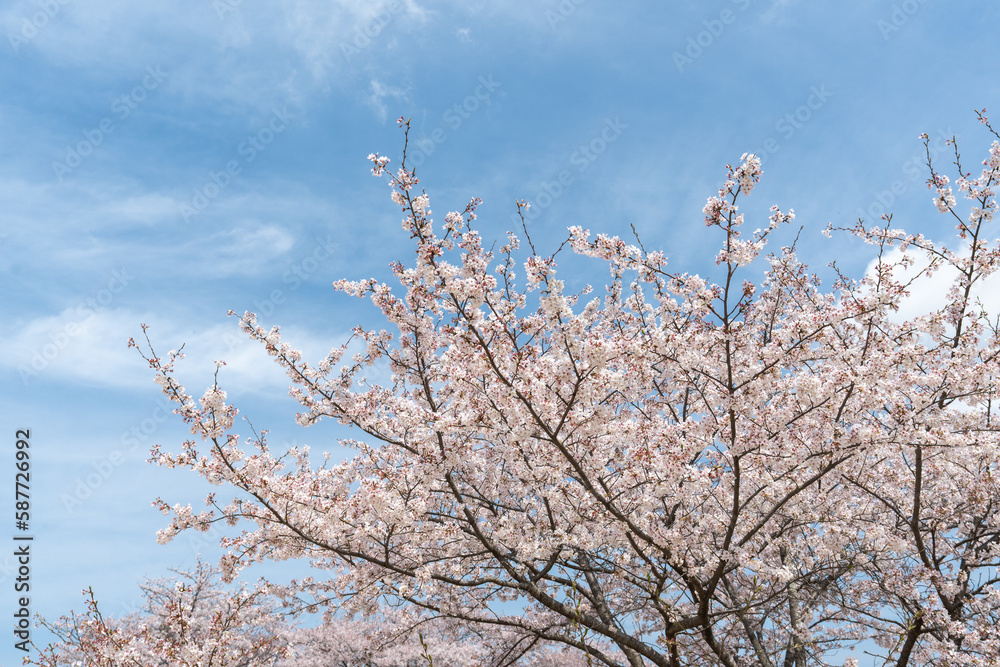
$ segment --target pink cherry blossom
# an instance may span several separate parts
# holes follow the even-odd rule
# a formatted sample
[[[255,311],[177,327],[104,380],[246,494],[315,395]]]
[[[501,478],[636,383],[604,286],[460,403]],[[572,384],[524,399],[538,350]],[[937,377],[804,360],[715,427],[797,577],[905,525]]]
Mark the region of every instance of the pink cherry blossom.
[[[250,312],[239,318],[245,334],[260,342],[289,375],[302,426],[330,418],[356,429],[348,461],[313,465],[307,451],[271,452],[263,432],[242,439],[219,380],[196,402],[174,378],[173,360],[142,352],[196,437],[177,453],[152,453],[160,465],[183,467],[236,491],[236,499],[196,515],[187,505],[157,502],[173,518],[162,539],[224,518],[244,525],[242,535],[225,539],[224,578],[260,561],[310,557],[317,574],[288,589],[342,614],[375,616],[387,608],[434,621],[455,621],[474,655],[473,635],[494,646],[557,645],[604,666],[837,665],[854,649],[878,653],[877,665],[994,665],[1000,652],[1000,442],[997,429],[999,334],[996,317],[974,298],[973,287],[997,271],[1000,247],[987,237],[1000,169],[1000,145],[994,144],[978,177],[963,172],[956,147],[959,189],[971,204],[963,218],[948,183],[927,157],[937,208],[957,221],[960,251],[890,226],[892,216],[846,229],[874,247],[875,267],[860,279],[841,274],[828,288],[797,258],[795,244],[765,253],[794,215],[775,208],[763,227],[744,239],[742,202],[762,176],[758,159],[747,154],[703,209],[720,242],[713,278],[669,271],[665,257],[640,243],[572,227],[565,245],[609,271],[605,289],[570,292],[556,274],[555,254],[538,254],[526,228],[494,254],[472,226],[478,199],[436,231],[427,193],[416,194],[405,147],[399,172],[375,171],[387,177],[416,251],[411,265],[393,264],[394,283],[339,281],[336,290],[372,301],[386,328],[353,330],[363,350],[348,360],[341,346],[313,365]],[[914,282],[901,269],[917,266],[921,276],[955,275],[946,306],[906,319],[897,315]],[[385,385],[363,380],[366,369],[386,362],[392,377]]]
[[[276,602],[263,591],[246,589],[223,590],[218,584],[215,570],[200,563],[194,570],[176,570],[177,579],[151,580],[142,585],[144,604],[142,609],[119,619],[102,615],[92,590],[85,590],[87,610],[84,614],[70,614],[53,623],[44,623],[61,640],[40,652],[37,662],[27,658],[25,663],[48,667],[71,665],[103,667],[240,667],[274,665],[278,659],[291,653]]]

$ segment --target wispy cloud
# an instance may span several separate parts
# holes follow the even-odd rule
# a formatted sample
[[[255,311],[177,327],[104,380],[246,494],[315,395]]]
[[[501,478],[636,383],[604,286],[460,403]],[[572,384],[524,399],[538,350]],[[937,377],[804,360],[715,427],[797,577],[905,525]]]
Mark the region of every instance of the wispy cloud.
[[[400,25],[426,20],[426,11],[413,0],[382,0],[361,4],[348,0],[301,0],[247,11],[247,5],[229,0],[210,1],[188,0],[166,6],[111,0],[95,5],[77,2],[59,3],[60,12],[45,21],[44,28],[27,31],[33,38],[25,40],[18,52],[35,51],[56,66],[78,69],[90,76],[126,76],[130,71],[150,65],[160,65],[172,71],[171,92],[187,102],[214,100],[226,105],[266,108],[279,100],[299,104],[308,97],[337,85],[340,78],[349,86],[354,74],[345,68],[340,45],[349,42],[356,31],[364,31],[379,15],[400,16]],[[39,5],[28,0],[16,0],[0,12],[0,25],[7,34],[19,35],[24,22],[39,13]]]
[[[57,380],[94,387],[147,390],[154,389],[152,372],[136,352],[125,345],[130,337],[142,343],[140,324],[146,323],[158,356],[165,356],[169,348],[184,345],[185,359],[178,365],[179,377],[194,393],[199,393],[212,382],[215,360],[225,360],[227,365],[221,376],[234,396],[251,394],[282,395],[291,381],[262,347],[240,332],[235,318],[199,328],[192,333],[190,323],[169,320],[161,314],[137,312],[128,308],[91,309],[85,305],[66,309],[56,315],[34,318],[4,332],[7,342],[0,350],[0,364],[15,372],[27,388],[42,380]],[[323,333],[310,332],[294,326],[282,330],[285,340],[304,353],[306,360],[318,360],[349,338],[349,332]]]
[[[386,100],[395,100],[399,103],[403,103],[407,101],[408,90],[383,84],[379,80],[373,79],[370,83],[370,93],[367,99],[368,104],[374,110],[379,121],[383,123],[387,122],[388,112],[386,104]]]

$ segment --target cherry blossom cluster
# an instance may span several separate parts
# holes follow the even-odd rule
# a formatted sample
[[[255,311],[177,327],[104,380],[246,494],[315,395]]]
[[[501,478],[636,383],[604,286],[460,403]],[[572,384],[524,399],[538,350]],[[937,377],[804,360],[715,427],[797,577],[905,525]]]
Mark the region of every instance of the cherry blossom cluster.
[[[282,587],[228,588],[221,583],[218,570],[200,562],[194,570],[174,570],[176,577],[145,581],[141,586],[145,606],[122,618],[103,615],[91,589],[85,590],[86,612],[70,614],[54,622],[41,621],[59,639],[24,663],[48,667],[345,667],[411,667],[415,666],[474,667],[517,664],[529,667],[586,667],[586,656],[578,651],[569,652],[550,646],[524,643],[515,635],[504,631],[476,634],[460,623],[416,617],[388,609],[376,619],[327,618],[318,626],[304,627],[287,617],[287,610],[276,595]]]
[[[97,667],[241,667],[275,665],[279,659],[293,654],[284,634],[287,630],[275,601],[262,590],[237,589],[225,590],[218,583],[216,570],[200,563],[194,570],[175,570],[176,579],[148,580],[142,587],[145,607],[121,618],[109,618],[101,613],[92,590],[85,590],[87,611],[66,616],[53,623],[42,621],[60,640],[40,652],[36,661],[28,657],[24,663],[47,667],[82,665]]]
[[[873,245],[877,262],[863,278],[842,275],[828,289],[797,257],[795,243],[768,251],[795,216],[774,206],[759,230],[741,237],[750,214],[739,209],[762,175],[758,158],[746,154],[704,208],[705,221],[720,238],[714,278],[670,271],[665,256],[634,242],[573,226],[564,245],[611,270],[605,291],[567,294],[554,254],[538,254],[526,226],[494,254],[474,227],[478,198],[435,225],[427,192],[419,192],[404,152],[396,174],[374,153],[375,175],[387,178],[415,249],[412,264],[393,263],[393,285],[373,279],[335,282],[336,291],[372,302],[386,328],[352,330],[361,350],[348,359],[345,344],[314,364],[247,312],[240,324],[288,373],[304,427],[329,418],[355,429],[350,459],[313,465],[305,447],[272,454],[263,431],[243,440],[218,379],[199,402],[189,396],[149,345],[148,361],[197,437],[174,455],[153,451],[157,464],[186,468],[238,492],[233,501],[196,515],[189,505],[158,503],[173,519],[163,538],[223,520],[244,525],[242,534],[224,539],[223,578],[259,561],[309,557],[317,573],[288,586],[288,594],[340,613],[374,618],[389,608],[433,621],[455,621],[473,656],[476,635],[528,665],[516,647],[558,645],[593,664],[674,667],[701,665],[851,665],[874,644],[887,665],[992,665],[1000,651],[1000,444],[997,429],[999,336],[996,318],[976,299],[974,287],[997,271],[1000,247],[988,237],[1000,167],[1000,147],[994,142],[978,178],[963,172],[956,144],[959,190],[971,204],[963,216],[945,178],[927,158],[937,208],[957,220],[959,242],[954,249],[891,226],[891,216],[846,230]],[[951,280],[947,304],[906,320],[898,314],[917,278]],[[392,376],[385,384],[370,382],[365,373],[386,363]]]

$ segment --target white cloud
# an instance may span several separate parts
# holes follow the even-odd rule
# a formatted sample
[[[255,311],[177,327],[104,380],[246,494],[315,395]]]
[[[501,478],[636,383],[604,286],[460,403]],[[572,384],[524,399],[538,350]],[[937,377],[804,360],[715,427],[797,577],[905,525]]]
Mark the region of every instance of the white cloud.
[[[190,321],[171,321],[160,315],[135,312],[126,308],[94,308],[83,306],[66,309],[57,315],[41,317],[13,325],[5,333],[6,343],[0,350],[0,365],[14,369],[26,387],[47,377],[99,387],[146,389],[153,387],[153,373],[136,351],[127,347],[128,338],[134,338],[148,357],[140,325],[147,322],[156,354],[165,359],[170,348],[184,345],[185,359],[178,363],[178,379],[197,397],[212,381],[215,360],[225,360],[227,364],[219,376],[232,395],[253,393],[284,394],[291,381],[261,346],[240,332],[235,318],[200,329]],[[308,362],[314,363],[348,339],[349,332],[321,335],[296,327],[282,328],[284,340],[301,351]]]
[[[198,262],[201,277],[214,277],[229,276],[241,274],[250,275],[260,272],[270,261],[283,256],[294,247],[295,238],[289,231],[277,225],[264,223],[251,219],[206,236],[199,237],[174,250],[183,255],[190,253],[201,257],[202,261]]]
[[[303,223],[314,220],[335,220],[339,217],[330,203],[300,184],[273,181],[257,184],[248,192],[233,186],[185,223],[179,211],[181,203],[190,205],[189,192],[175,193],[169,190],[154,190],[127,180],[98,180],[81,178],[62,185],[18,179],[0,179],[0,198],[9,203],[1,231],[8,236],[2,242],[12,250],[0,256],[0,269],[7,267],[20,256],[46,257],[49,272],[70,272],[76,275],[88,271],[104,271],[107,265],[154,268],[164,272],[212,277],[258,274],[274,270],[277,262],[297,260],[296,241],[313,245],[315,238],[297,238]]]
[[[908,288],[909,295],[902,302],[899,310],[892,319],[902,321],[944,309],[949,303],[948,293],[958,276],[958,271],[953,267],[945,266],[932,274],[919,276],[920,272],[928,267],[930,261],[917,250],[911,248],[909,252],[916,260],[909,268],[897,267],[892,275],[895,279],[904,282],[912,281]],[[987,311],[995,314],[1000,313],[1000,274],[994,274],[985,280],[979,281],[972,288],[972,303],[981,302]],[[883,261],[887,263],[894,263],[900,260],[903,254],[897,247],[885,253]],[[865,275],[873,276],[878,260],[874,260],[868,264]],[[956,251],[960,255],[968,252],[967,246]]]
[[[363,3],[346,0],[298,0],[270,5],[229,0],[190,0],[166,4],[137,3],[126,0],[105,0],[99,4],[74,2],[54,3],[59,9],[35,28],[31,18],[41,13],[38,4],[30,0],[16,0],[0,11],[0,25],[6,35],[18,35],[17,53],[34,51],[60,66],[80,67],[108,78],[127,78],[149,66],[160,66],[170,74],[164,87],[183,99],[201,102],[215,99],[225,106],[268,108],[278,103],[300,105],[307,96],[338,84],[338,79],[351,86],[356,64],[346,62],[342,48],[358,34],[374,34],[372,49],[386,49],[387,33],[406,29],[407,24],[426,21],[428,12],[413,0],[375,0]],[[19,37],[24,30],[31,38]]]
[[[101,210],[104,219],[133,221],[140,224],[150,224],[154,222],[176,217],[178,208],[177,204],[172,198],[157,192],[140,192],[133,194],[126,194],[123,198],[106,201]]]

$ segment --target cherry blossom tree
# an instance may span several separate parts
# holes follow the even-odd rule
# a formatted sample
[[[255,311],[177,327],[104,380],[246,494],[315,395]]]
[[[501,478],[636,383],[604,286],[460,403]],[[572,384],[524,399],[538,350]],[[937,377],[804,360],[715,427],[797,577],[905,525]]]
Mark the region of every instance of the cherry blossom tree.
[[[91,589],[85,591],[87,611],[81,614],[70,614],[53,623],[41,622],[60,639],[40,652],[37,662],[27,659],[25,663],[48,667],[78,666],[109,667],[260,667],[276,665],[281,657],[290,654],[284,635],[288,629],[279,612],[281,607],[264,590],[250,590],[244,586],[234,590],[225,590],[218,584],[218,570],[199,562],[194,570],[175,569],[176,578],[148,580],[140,586],[144,600],[143,608],[120,618],[109,618],[102,613]]]
[[[389,618],[382,616],[376,620],[349,620],[334,618],[318,627],[297,630],[289,635],[289,642],[293,649],[293,656],[281,663],[282,667],[477,667],[484,665],[515,664],[530,667],[587,667],[586,655],[576,650],[561,650],[524,641],[522,637],[490,629],[487,637],[456,621],[425,621],[415,625],[399,621],[390,614]]]
[[[313,364],[249,312],[240,317],[241,327],[287,370],[303,427],[331,418],[358,431],[349,461],[314,463],[306,446],[273,454],[264,431],[241,439],[219,379],[196,401],[175,378],[176,351],[160,359],[149,345],[147,360],[196,437],[175,453],[152,452],[160,466],[185,468],[238,492],[230,502],[209,496],[206,511],[156,501],[172,519],[160,540],[224,520],[250,527],[223,542],[227,578],[255,562],[307,557],[323,575],[296,582],[296,593],[350,614],[399,605],[418,618],[452,619],[483,635],[501,632],[513,645],[552,642],[580,652],[591,664],[670,667],[705,665],[989,665],[1000,655],[1000,452],[996,428],[998,321],[977,298],[977,290],[996,271],[1000,248],[986,231],[997,207],[993,188],[1000,174],[1000,143],[994,141],[978,176],[967,172],[955,147],[956,186],[972,205],[960,213],[949,179],[927,158],[936,207],[957,223],[955,247],[895,229],[890,216],[847,230],[873,246],[874,268],[857,280],[841,273],[829,289],[797,258],[795,242],[764,254],[794,216],[775,207],[758,230],[747,234],[741,205],[762,176],[758,158],[746,154],[705,206],[705,222],[720,239],[715,279],[671,271],[663,252],[573,226],[563,246],[610,269],[606,286],[569,293],[557,270],[557,254],[537,253],[526,228],[492,253],[474,227],[478,198],[434,227],[428,198],[405,156],[394,174],[384,156],[370,155],[375,176],[386,176],[416,251],[412,265],[392,264],[396,286],[373,280],[335,282],[339,292],[373,301],[388,329],[354,328],[354,339]],[[950,280],[949,303],[907,319],[897,313],[922,281]],[[364,375],[387,361],[392,378],[378,384]]]
[[[280,601],[264,589],[248,592],[245,586],[233,591],[221,583],[218,570],[199,563],[194,570],[174,570],[178,577],[148,581],[140,586],[145,602],[142,609],[116,619],[102,613],[91,589],[85,591],[87,613],[66,615],[54,623],[42,621],[60,640],[44,649],[36,662],[29,659],[24,663],[50,667],[104,666],[109,667],[159,666],[168,667],[431,667],[473,667],[510,657],[533,667],[585,667],[583,653],[572,655],[535,645],[526,646],[516,638],[493,632],[487,639],[456,623],[422,621],[414,625],[407,616],[387,610],[376,619],[358,620],[333,617],[316,627],[304,628],[287,621]]]

